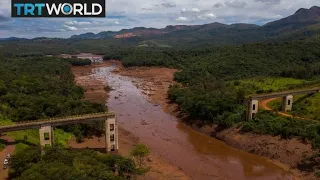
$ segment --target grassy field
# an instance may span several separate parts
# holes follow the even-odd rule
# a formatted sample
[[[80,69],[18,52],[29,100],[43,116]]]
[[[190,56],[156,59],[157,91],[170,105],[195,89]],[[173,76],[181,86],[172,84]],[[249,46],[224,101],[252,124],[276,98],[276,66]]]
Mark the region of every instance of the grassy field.
[[[281,98],[277,98],[277,99],[272,101],[267,104],[270,108],[281,111],[282,109],[281,110],[282,99]],[[295,100],[295,97],[294,98]]]
[[[29,146],[38,146],[40,142],[39,141],[39,131],[35,129],[33,130],[34,129],[30,130],[16,131],[7,133],[7,134],[15,139],[17,143],[16,146],[16,151],[22,151]],[[56,144],[59,144],[66,147],[67,146],[67,142],[73,135],[62,130],[58,128],[54,129],[54,139]],[[13,124],[11,120],[5,119],[1,116],[0,117],[0,125],[8,125]],[[0,140],[0,150],[4,149],[5,147],[5,142]]]
[[[22,151],[29,146],[38,146],[40,142],[39,141],[39,131],[37,130],[26,130],[22,131],[17,131],[8,133],[8,135],[12,137],[16,140],[17,144],[16,147],[16,151]],[[56,144],[58,144],[62,145],[66,147],[67,146],[67,142],[72,136],[72,134],[64,132],[63,130],[59,129],[55,129],[54,132],[54,140]]]
[[[229,84],[234,86],[237,89],[242,89],[244,90],[246,94],[255,94],[268,93],[286,90],[303,88],[308,86],[309,87],[315,86],[320,84],[320,80],[306,80],[290,78],[268,78],[263,77],[259,78],[254,78],[242,80],[230,81]]]
[[[253,78],[247,79],[234,81],[230,81],[228,85],[232,85],[238,90],[242,89],[246,95],[277,92],[280,91],[295,89],[301,89],[309,87],[319,86],[320,82],[319,78],[312,80],[308,80],[289,78]],[[300,95],[294,96],[294,102],[292,111],[287,113],[295,116],[304,117],[309,119],[320,120],[320,93],[311,96],[309,95]],[[268,106],[274,109],[281,111],[282,97],[268,103]]]
[[[320,120],[320,95],[318,92],[317,94],[309,95],[300,95],[294,96],[293,108],[292,111],[288,112],[288,114],[315,120]],[[275,100],[268,103],[268,106],[272,108],[273,109],[281,110],[281,108],[282,100],[279,98]]]
[[[296,114],[298,116],[310,118],[316,120],[320,120],[320,94],[319,93],[315,94],[311,95],[313,96],[304,96],[296,99],[298,100],[294,101],[292,113]]]

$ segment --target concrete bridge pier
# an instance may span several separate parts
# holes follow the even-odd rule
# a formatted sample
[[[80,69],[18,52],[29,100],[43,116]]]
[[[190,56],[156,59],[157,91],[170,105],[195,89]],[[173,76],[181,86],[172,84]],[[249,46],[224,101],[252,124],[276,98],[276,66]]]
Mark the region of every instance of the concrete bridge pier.
[[[288,95],[283,97],[282,108],[284,112],[291,111],[292,109],[293,100],[293,96],[292,95]]]
[[[43,153],[43,148],[47,146],[51,146],[54,145],[54,134],[53,127],[48,125],[42,125],[39,130],[40,138],[41,153]]]
[[[106,152],[114,151],[118,151],[119,147],[118,140],[118,127],[116,117],[111,117],[113,118],[107,118],[109,119],[105,120],[105,144]]]
[[[258,108],[259,104],[258,100],[249,100],[248,105],[247,116],[247,120],[249,120],[253,119],[258,111]]]

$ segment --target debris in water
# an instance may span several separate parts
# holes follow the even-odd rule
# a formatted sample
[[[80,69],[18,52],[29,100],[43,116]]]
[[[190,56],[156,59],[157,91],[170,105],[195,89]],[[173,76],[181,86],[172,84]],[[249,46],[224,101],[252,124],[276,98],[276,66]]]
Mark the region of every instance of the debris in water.
[[[142,120],[141,123],[143,125],[148,125],[148,123],[144,120]]]

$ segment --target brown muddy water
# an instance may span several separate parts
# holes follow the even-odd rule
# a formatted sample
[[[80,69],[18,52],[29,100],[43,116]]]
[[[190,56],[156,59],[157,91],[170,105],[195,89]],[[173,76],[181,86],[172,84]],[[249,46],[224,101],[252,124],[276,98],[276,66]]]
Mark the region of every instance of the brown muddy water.
[[[114,89],[109,94],[109,99],[107,103],[109,109],[116,112],[118,121],[121,126],[141,139],[139,140],[150,147],[153,153],[167,159],[170,163],[179,167],[189,176],[193,179],[199,180],[226,179],[233,179],[240,180],[244,179],[261,180],[274,180],[293,179],[293,176],[280,167],[264,158],[235,149],[218,140],[198,133],[188,127],[182,123],[175,117],[164,112],[159,105],[150,103],[145,95],[134,85],[133,81],[137,81],[136,79],[119,75],[111,72],[114,67],[100,67],[94,69],[91,76],[106,83]]]

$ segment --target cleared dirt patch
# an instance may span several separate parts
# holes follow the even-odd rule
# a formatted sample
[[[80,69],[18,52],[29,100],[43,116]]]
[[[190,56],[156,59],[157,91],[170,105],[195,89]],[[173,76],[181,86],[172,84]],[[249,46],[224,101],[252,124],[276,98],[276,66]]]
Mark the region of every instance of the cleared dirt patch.
[[[120,70],[117,73],[124,76],[129,76],[141,79],[138,81],[134,82],[138,88],[142,90],[144,94],[149,96],[149,100],[156,103],[160,104],[164,111],[168,112],[172,112],[176,111],[178,105],[169,102],[171,101],[167,98],[168,96],[168,92],[169,86],[175,84],[174,77],[174,73],[178,71],[179,70],[161,67],[142,67],[122,68],[124,67],[118,69]]]
[[[86,100],[92,102],[103,104],[105,104],[108,97],[108,93],[104,90],[104,86],[105,86],[103,82],[98,80],[91,76],[89,75],[92,74],[93,68],[98,67],[110,66],[110,64],[108,63],[101,63],[99,64],[95,64],[91,66],[74,66],[73,65],[72,70],[75,76],[76,85],[77,84],[84,88],[85,92],[84,97],[85,95],[84,100]]]

